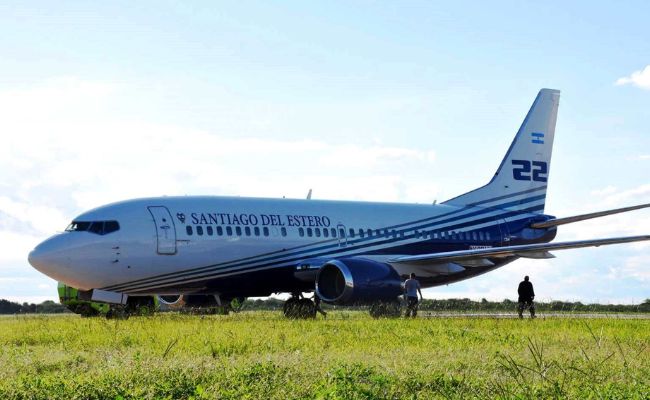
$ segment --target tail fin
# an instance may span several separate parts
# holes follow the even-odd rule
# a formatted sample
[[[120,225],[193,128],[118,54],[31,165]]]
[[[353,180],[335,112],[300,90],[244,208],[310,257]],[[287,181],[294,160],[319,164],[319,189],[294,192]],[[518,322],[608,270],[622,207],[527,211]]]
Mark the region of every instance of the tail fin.
[[[490,207],[511,210],[543,213],[549,174],[555,128],[560,95],[560,91],[551,89],[541,89],[492,180],[484,186],[449,200],[443,203],[458,206],[473,206]]]

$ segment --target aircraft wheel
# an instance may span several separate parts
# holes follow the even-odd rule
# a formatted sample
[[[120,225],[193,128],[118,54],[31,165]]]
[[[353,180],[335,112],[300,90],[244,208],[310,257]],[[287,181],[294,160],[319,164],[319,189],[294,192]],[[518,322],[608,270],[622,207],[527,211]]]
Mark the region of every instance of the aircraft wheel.
[[[303,299],[291,298],[284,303],[283,310],[284,316],[290,319],[303,319],[314,318],[316,314],[316,310],[315,305],[310,299]]]
[[[316,308],[314,302],[310,299],[301,299],[298,304],[299,304],[300,313],[300,318],[304,319],[315,318],[316,314]]]
[[[283,312],[284,316],[291,319],[295,319],[296,310],[297,306],[298,300],[297,298],[291,298],[285,302],[283,306]]]

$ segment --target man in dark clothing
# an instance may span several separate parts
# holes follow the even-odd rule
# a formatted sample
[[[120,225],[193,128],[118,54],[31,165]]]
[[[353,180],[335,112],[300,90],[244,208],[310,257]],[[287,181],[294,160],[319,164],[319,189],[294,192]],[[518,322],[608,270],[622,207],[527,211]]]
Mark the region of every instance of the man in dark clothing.
[[[518,300],[519,304],[518,309],[519,318],[523,318],[523,312],[527,307],[530,311],[531,318],[535,318],[535,310],[533,302],[535,295],[532,283],[529,281],[529,277],[525,276],[524,280],[519,284],[518,291]]]
[[[404,289],[407,301],[407,306],[406,317],[412,316],[414,319],[417,315],[418,303],[418,292],[421,300],[423,298],[420,284],[416,277],[415,273],[411,273],[410,278],[405,281],[404,285]]]

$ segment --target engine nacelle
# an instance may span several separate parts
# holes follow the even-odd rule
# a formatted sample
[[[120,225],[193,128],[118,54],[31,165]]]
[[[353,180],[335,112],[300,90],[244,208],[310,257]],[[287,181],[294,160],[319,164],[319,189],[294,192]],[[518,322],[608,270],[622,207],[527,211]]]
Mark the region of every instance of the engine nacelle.
[[[402,283],[398,273],[388,264],[365,259],[348,258],[329,261],[320,268],[316,281],[316,293],[324,302],[339,304],[346,304],[393,300],[403,293]]]

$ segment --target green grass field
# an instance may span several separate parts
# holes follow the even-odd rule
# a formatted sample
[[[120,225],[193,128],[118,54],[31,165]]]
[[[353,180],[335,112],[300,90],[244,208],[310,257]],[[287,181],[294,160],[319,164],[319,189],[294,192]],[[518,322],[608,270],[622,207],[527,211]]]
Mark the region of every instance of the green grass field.
[[[274,312],[245,312],[228,316],[192,316],[167,313],[148,317],[134,317],[128,320],[83,319],[76,316],[23,316],[0,318],[0,398],[94,399],[161,398],[239,398],[260,399],[316,398],[337,399],[404,398],[585,398],[650,399],[650,320],[569,319],[521,320],[481,318],[438,318],[373,320],[364,313],[334,312],[325,320],[289,321]]]

